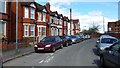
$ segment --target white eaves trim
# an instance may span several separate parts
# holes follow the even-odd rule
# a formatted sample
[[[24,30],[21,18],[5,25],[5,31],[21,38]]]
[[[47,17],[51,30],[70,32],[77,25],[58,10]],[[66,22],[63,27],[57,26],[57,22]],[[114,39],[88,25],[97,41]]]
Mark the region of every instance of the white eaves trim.
[[[36,8],[34,4],[32,3],[30,6],[34,8]]]

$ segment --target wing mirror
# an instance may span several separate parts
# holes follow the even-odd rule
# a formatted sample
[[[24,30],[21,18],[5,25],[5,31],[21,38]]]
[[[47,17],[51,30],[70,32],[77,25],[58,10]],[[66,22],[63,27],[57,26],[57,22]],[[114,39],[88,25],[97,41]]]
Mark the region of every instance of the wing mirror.
[[[97,43],[100,43],[100,41],[97,41]]]

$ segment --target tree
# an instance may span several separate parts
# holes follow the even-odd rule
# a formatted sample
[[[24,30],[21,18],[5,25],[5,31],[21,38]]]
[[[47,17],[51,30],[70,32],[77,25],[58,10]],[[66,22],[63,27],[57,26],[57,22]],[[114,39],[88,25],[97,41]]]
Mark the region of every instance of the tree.
[[[93,24],[94,25],[87,30],[84,30],[82,31],[84,35],[90,35],[96,33],[98,33],[99,29],[99,26],[98,25],[96,26]]]

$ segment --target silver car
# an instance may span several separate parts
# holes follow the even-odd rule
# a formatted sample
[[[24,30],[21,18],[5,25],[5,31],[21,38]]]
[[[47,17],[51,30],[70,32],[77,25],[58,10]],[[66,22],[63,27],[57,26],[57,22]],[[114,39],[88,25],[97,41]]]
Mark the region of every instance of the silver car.
[[[107,35],[102,35],[98,40],[96,45],[97,49],[97,54],[100,55],[105,48],[109,47],[113,44],[118,41],[118,39],[114,37]]]

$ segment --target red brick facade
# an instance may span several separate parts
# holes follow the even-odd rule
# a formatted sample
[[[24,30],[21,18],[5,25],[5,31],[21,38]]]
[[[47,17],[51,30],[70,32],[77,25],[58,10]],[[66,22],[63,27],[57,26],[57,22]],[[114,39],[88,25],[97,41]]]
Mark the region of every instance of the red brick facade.
[[[119,21],[113,22],[108,22],[108,32],[120,33],[120,19]]]
[[[74,27],[73,32],[74,30],[74,35],[75,35],[80,32],[80,26],[79,19],[74,19],[73,21]]]
[[[50,3],[46,3],[46,5],[44,6],[41,5],[33,1],[34,2],[18,2],[18,39],[19,41],[23,40],[27,38],[32,38],[32,41],[37,41],[37,42],[42,38],[46,36],[57,35],[65,35],[69,34],[67,33],[68,29],[68,23],[70,22],[68,18],[69,17],[64,16],[61,14],[60,14],[56,11],[54,12],[50,10]],[[15,42],[16,38],[16,2],[6,2],[6,13],[0,13],[0,20],[6,21],[6,34],[7,42]],[[75,29],[76,31],[76,28]]]

